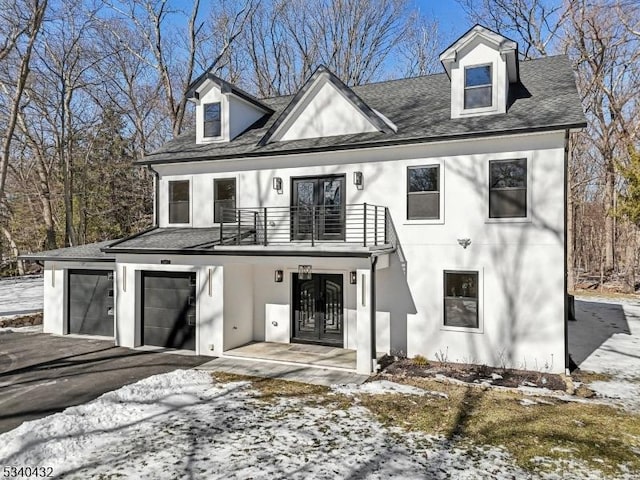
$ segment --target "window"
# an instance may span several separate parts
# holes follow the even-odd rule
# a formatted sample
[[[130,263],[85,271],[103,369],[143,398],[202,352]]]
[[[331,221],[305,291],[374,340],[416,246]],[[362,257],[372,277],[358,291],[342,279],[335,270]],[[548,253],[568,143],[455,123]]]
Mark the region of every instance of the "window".
[[[181,181],[169,181],[169,224],[184,224],[189,223],[189,204],[190,188],[188,179]]]
[[[221,136],[221,106],[219,102],[214,103],[204,104],[204,137],[217,137]]]
[[[214,179],[214,223],[227,222],[235,222],[235,212],[230,210],[222,210],[225,209],[236,209],[236,180],[232,178],[233,179]]]
[[[440,215],[440,165],[429,165],[431,166],[409,167],[407,170],[407,219],[439,219]]]
[[[489,188],[489,218],[523,218],[527,217],[527,164],[526,159],[519,159],[517,160],[502,160],[489,162],[489,175],[490,179]]]
[[[469,67],[465,68],[464,103],[464,109],[470,109],[488,107],[492,107],[492,68],[490,64],[485,66]]]
[[[478,303],[478,272],[448,271],[444,271],[444,325],[450,327],[475,328],[479,328]]]

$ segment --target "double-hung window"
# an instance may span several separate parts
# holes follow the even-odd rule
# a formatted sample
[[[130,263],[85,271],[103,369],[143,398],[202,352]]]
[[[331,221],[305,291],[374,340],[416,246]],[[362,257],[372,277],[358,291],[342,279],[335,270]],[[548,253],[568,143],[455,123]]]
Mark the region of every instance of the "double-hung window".
[[[479,297],[478,278],[479,276],[477,271],[444,271],[444,326],[449,327],[454,327],[479,329]]]
[[[440,165],[430,165],[425,166],[408,167],[407,172],[407,220],[440,219]]]
[[[221,105],[219,101],[215,103],[204,104],[204,138],[221,137]]]
[[[527,218],[527,163],[526,159],[517,159],[515,160],[495,160],[489,162],[489,218]]]
[[[181,180],[179,181],[169,181],[169,203],[168,207],[169,219],[169,224],[185,224],[189,223],[190,217],[190,182],[187,180]]]
[[[214,179],[214,223],[227,222],[235,222],[236,194],[236,182],[235,178],[225,179]]]
[[[466,67],[464,71],[465,75],[464,84],[464,109],[470,109],[491,107],[493,103],[492,74],[492,69],[491,65],[485,65],[481,66]]]

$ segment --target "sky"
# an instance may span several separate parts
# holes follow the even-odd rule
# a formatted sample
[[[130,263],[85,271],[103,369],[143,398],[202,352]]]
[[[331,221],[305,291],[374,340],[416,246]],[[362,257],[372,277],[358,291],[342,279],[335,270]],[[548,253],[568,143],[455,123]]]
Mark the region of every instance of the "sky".
[[[448,44],[463,34],[472,26],[466,17],[465,13],[456,0],[414,0],[414,4],[418,7],[423,14],[429,17],[435,18],[439,24],[439,35],[444,44]]]

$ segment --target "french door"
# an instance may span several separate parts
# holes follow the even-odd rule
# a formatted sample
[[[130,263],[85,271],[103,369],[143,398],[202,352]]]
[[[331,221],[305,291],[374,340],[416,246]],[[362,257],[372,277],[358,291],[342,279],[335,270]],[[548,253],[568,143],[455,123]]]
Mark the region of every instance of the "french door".
[[[345,175],[332,176],[296,178],[292,179],[292,187],[291,232],[292,240],[345,240],[345,206],[344,199]]]
[[[343,277],[339,274],[312,274],[312,278],[308,280],[300,280],[298,274],[293,274],[293,319],[292,342],[313,343],[342,347],[343,343]]]

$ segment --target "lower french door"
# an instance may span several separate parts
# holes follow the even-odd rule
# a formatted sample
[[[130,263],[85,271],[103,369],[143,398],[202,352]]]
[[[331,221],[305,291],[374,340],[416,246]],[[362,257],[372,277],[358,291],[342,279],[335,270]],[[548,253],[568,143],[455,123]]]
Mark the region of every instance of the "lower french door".
[[[307,280],[299,279],[298,274],[293,274],[293,319],[292,342],[311,343],[342,347],[344,322],[343,278],[342,274],[312,274],[312,278]]]

